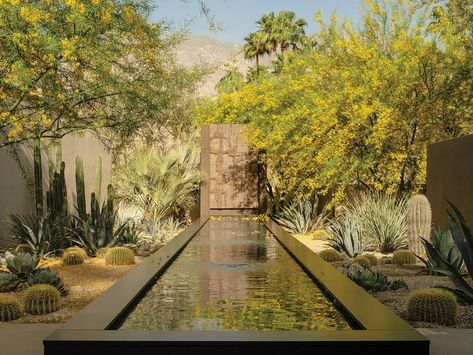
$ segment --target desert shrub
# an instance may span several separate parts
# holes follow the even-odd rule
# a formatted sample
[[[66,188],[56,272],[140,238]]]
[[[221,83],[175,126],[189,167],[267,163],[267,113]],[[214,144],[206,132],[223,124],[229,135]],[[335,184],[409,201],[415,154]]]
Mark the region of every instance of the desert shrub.
[[[398,198],[393,195],[389,195],[379,192],[364,192],[354,197],[352,201],[345,206],[358,221],[362,227],[364,237],[370,248],[384,253],[388,253],[407,246],[407,217],[406,200],[403,198]]]
[[[422,289],[413,291],[409,296],[407,302],[407,314],[409,319],[413,321],[421,321],[444,325],[454,325],[458,306],[457,301],[454,295],[448,291],[436,288],[432,288],[430,289]]]

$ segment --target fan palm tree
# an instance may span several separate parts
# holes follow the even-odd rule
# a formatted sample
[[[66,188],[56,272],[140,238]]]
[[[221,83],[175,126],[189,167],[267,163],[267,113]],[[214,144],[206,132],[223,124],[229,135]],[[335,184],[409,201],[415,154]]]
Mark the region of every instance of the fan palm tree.
[[[294,49],[298,48],[299,44],[303,41],[306,36],[304,28],[307,26],[307,22],[303,19],[297,19],[296,14],[292,11],[281,11],[278,15],[275,20],[275,28],[274,32],[275,39],[279,45],[282,53],[290,48]]]
[[[270,53],[267,44],[267,40],[264,35],[262,31],[258,31],[251,34],[245,38],[246,43],[244,46],[244,53],[245,59],[256,59],[256,67],[259,72],[259,58],[264,55]]]
[[[244,77],[239,71],[237,67],[231,67],[226,73],[219,81],[216,85],[216,89],[219,94],[226,93],[230,93],[235,92],[241,89],[244,83]]]

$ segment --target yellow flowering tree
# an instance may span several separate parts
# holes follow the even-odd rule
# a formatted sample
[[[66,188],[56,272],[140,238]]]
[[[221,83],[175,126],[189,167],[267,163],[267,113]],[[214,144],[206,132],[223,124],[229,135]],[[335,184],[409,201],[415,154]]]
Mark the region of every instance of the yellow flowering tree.
[[[147,0],[0,0],[0,147],[8,146],[34,138],[58,138],[77,130],[102,130],[108,127],[115,137],[127,137],[144,127],[155,125],[182,124],[170,116],[169,112],[175,102],[188,92],[192,92],[197,73],[173,66],[170,50],[177,40],[159,25],[148,23],[150,7]]]
[[[467,59],[466,51],[457,45],[460,38],[451,31],[451,23],[445,18],[441,20],[432,15],[435,4],[408,0],[365,0],[362,9],[363,16],[361,29],[357,29],[348,21],[340,21],[334,15],[329,23],[323,22],[319,13],[315,18],[321,29],[314,37],[317,41],[315,48],[301,53],[291,53],[280,74],[266,80],[248,84],[236,93],[224,94],[197,107],[197,123],[214,122],[245,123],[247,139],[261,151],[268,166],[280,174],[284,190],[311,193],[334,193],[336,199],[341,199],[350,188],[369,188],[398,193],[422,190],[425,185],[427,144],[455,137],[471,131],[472,114],[469,102],[473,96],[470,76],[461,74]]]

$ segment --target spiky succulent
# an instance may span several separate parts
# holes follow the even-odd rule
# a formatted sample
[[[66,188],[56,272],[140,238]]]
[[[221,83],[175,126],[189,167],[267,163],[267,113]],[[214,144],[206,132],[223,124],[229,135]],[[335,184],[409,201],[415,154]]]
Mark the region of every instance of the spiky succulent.
[[[0,275],[0,292],[10,292],[15,290],[20,285],[21,281],[14,273],[7,272],[1,272]]]
[[[409,320],[418,321],[422,321],[444,325],[454,325],[458,306],[455,296],[450,292],[436,288],[432,288],[430,289],[422,289],[413,291],[408,297],[407,306],[407,312]]]
[[[59,291],[53,286],[40,284],[32,286],[26,290],[25,295],[25,312],[35,315],[39,315],[51,313],[56,311],[59,309],[60,297],[61,297]]]
[[[9,271],[15,274],[18,278],[22,280],[26,280],[29,274],[30,274],[36,269],[39,262],[39,258],[34,255],[27,253],[26,254],[13,256],[11,255],[7,256],[6,260],[6,264]]]
[[[329,232],[334,237],[328,241],[331,247],[340,252],[344,253],[348,256],[353,258],[365,251],[366,245],[363,240],[362,235],[362,226],[352,214],[347,212],[340,220],[333,221],[329,228]]]
[[[297,234],[306,234],[316,229],[323,229],[327,220],[327,213],[317,213],[318,199],[312,202],[307,199],[302,199],[291,203],[288,207],[283,207],[279,215],[275,220],[290,231]]]
[[[130,265],[135,263],[135,261],[134,254],[132,250],[124,247],[116,247],[112,248],[106,253],[105,258],[106,264],[113,265]]]
[[[63,257],[63,264],[67,266],[78,265],[84,263],[84,258],[80,252],[75,251],[71,251],[69,252],[64,254]]]
[[[0,296],[0,321],[5,322],[15,320],[21,317],[22,313],[19,301],[16,298],[8,296]]]
[[[80,254],[85,259],[86,259],[88,255],[86,251],[84,249],[77,246],[72,246],[74,247],[70,247],[64,250],[64,254],[66,254],[70,252],[76,252]]]
[[[392,283],[383,273],[373,271],[369,269],[362,269],[364,270],[359,270],[353,273],[349,273],[348,277],[361,287],[368,291],[372,291],[381,292],[389,290],[395,290],[401,288],[408,288],[403,280],[394,280]]]
[[[68,291],[66,287],[60,277],[57,271],[53,270],[49,268],[40,268],[30,275],[28,279],[28,284],[31,286],[38,284],[46,284],[54,286],[60,293],[63,296],[67,295]]]

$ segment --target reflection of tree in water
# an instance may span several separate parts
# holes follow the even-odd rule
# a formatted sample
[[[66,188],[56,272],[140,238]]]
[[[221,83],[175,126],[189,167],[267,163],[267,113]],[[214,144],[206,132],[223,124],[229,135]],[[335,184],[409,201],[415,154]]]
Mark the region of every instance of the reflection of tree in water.
[[[126,321],[122,329],[153,330],[191,329],[202,330],[303,330],[350,329],[332,305],[326,300],[322,293],[275,239],[269,235],[261,224],[245,221],[210,221],[143,299]]]

